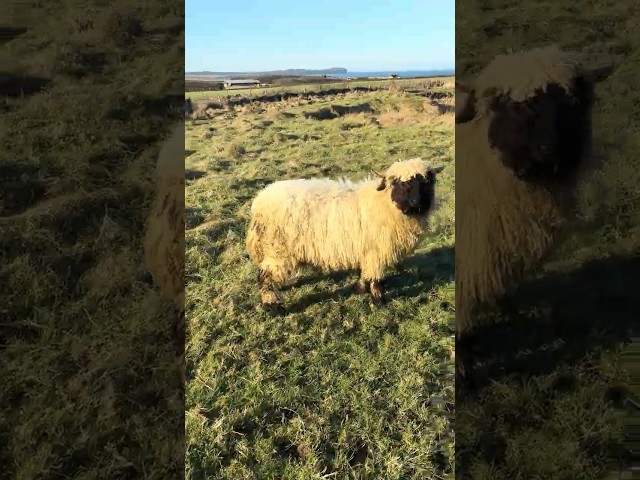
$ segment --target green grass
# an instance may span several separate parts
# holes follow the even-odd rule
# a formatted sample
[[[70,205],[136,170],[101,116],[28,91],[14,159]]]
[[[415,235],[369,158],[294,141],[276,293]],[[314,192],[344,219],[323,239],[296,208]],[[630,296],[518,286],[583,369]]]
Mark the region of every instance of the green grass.
[[[397,479],[452,478],[454,443],[451,419],[453,415],[453,319],[447,306],[453,304],[454,190],[453,114],[438,115],[417,96],[378,92],[310,103],[299,101],[254,106],[219,114],[212,121],[186,127],[187,150],[196,152],[187,157],[186,168],[207,173],[186,186],[188,216],[187,247],[187,391],[186,395],[187,475],[188,479],[265,479],[374,478]],[[398,270],[389,272],[390,305],[379,309],[370,306],[367,296],[354,295],[350,287],[358,278],[351,273],[329,275],[310,270],[286,292],[287,316],[273,319],[261,311],[256,281],[257,270],[245,253],[244,240],[251,200],[262,187],[275,180],[318,176],[363,178],[399,159],[419,156],[445,166],[437,186],[442,205],[433,218],[432,232]],[[327,107],[332,103],[357,105],[368,102],[375,112],[322,121],[303,118],[299,113]],[[372,122],[371,115],[378,117],[381,127]]]
[[[627,326],[638,319],[630,314],[638,280],[629,267],[631,255],[637,255],[639,248],[640,211],[638,143],[640,106],[632,100],[640,95],[637,82],[640,39],[640,14],[632,3],[586,1],[572,6],[546,1],[524,5],[512,0],[490,0],[466,5],[456,11],[456,30],[470,33],[457,36],[456,72],[461,80],[477,72],[497,54],[554,43],[566,49],[581,51],[594,63],[614,59],[617,71],[595,91],[599,99],[594,110],[596,152],[605,156],[606,162],[583,179],[579,191],[579,221],[563,238],[544,269],[544,277],[536,281],[537,289],[521,287],[519,304],[530,318],[515,326],[510,334],[494,340],[495,332],[480,339],[485,345],[482,361],[493,362],[514,374],[507,378],[495,370],[487,379],[492,383],[478,392],[457,399],[456,441],[459,452],[457,467],[463,478],[500,480],[519,479],[602,479],[608,464],[608,444],[620,436],[621,414],[606,397],[610,388],[628,381],[620,366],[620,347]],[[544,342],[531,340],[544,326],[553,308],[553,320],[566,327]],[[535,301],[525,297],[540,298],[534,310]],[[613,335],[608,329],[621,330]]]
[[[262,88],[221,90],[193,92],[188,92],[184,95],[194,100],[213,99],[220,97],[225,97],[238,95],[245,96],[256,96],[287,92],[319,92],[330,89],[341,88],[371,87],[381,89],[387,88],[392,84],[406,88],[421,87],[425,82],[436,81],[442,81],[446,83],[451,83],[454,77],[437,77],[433,78],[409,79],[383,80],[343,81],[332,83],[312,84]]]
[[[3,98],[0,201],[0,317],[0,406],[1,477],[19,479],[50,478],[176,478],[183,470],[182,428],[183,406],[170,338],[171,306],[146,282],[140,242],[152,194],[157,144],[181,114],[180,98],[183,91],[183,9],[156,3],[105,2],[69,0],[62,5],[43,2],[23,2],[3,9],[3,24],[29,27],[29,32],[0,48],[2,68],[52,79],[46,91],[18,98]],[[178,102],[166,96],[173,91]]]

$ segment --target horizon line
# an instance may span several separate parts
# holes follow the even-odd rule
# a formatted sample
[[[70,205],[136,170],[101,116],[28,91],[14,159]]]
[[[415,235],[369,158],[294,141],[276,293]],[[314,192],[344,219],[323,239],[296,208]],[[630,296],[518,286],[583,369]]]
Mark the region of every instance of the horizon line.
[[[444,71],[455,70],[455,66],[451,67],[431,68],[411,68],[397,69],[389,68],[367,69],[350,69],[343,67],[315,68],[286,68],[266,70],[212,70],[204,69],[187,71],[185,68],[185,74],[201,72],[224,73],[260,73],[277,72],[293,70],[302,70],[315,71],[337,69],[342,69],[346,70],[346,73],[355,72],[355,73],[362,72],[376,72],[389,71],[400,72],[423,71]]]

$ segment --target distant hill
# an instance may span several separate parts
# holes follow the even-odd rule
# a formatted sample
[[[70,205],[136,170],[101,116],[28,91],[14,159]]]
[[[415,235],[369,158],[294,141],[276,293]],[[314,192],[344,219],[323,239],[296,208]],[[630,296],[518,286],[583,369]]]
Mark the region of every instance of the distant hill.
[[[319,70],[301,69],[293,69],[269,71],[243,72],[220,72],[210,71],[186,72],[184,76],[231,76],[242,77],[263,75],[283,75],[290,76],[301,75],[342,74],[347,73],[347,69],[340,67],[334,67],[332,68]]]

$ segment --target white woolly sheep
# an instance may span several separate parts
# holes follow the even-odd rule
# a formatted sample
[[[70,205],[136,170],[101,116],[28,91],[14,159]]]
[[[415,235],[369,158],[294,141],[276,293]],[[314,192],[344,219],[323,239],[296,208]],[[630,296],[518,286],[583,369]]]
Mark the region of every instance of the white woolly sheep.
[[[356,289],[361,293],[369,292],[374,303],[382,303],[384,299],[380,283],[386,268],[393,266],[412,251],[426,232],[429,214],[434,210],[436,174],[444,167],[431,168],[419,158],[393,163],[380,179],[366,180],[356,183],[326,179],[303,179],[279,181],[268,186],[257,195],[251,207],[251,219],[246,241],[247,250],[253,262],[260,267],[259,280],[262,304],[267,310],[284,311],[283,302],[279,288],[290,280],[300,266],[309,265],[328,271],[359,269],[361,275]]]
[[[156,169],[156,195],[147,222],[143,246],[146,266],[156,284],[163,295],[174,302],[177,309],[177,317],[174,327],[174,336],[181,366],[184,359],[184,292],[185,210],[184,123],[180,123],[173,131],[159,152]],[[180,366],[181,381],[184,385],[184,373]]]
[[[552,46],[497,57],[468,85],[457,83],[456,122],[456,320],[458,335],[470,331],[480,320],[472,316],[479,304],[492,302],[511,285],[520,280],[539,263],[551,245],[559,227],[566,221],[573,205],[573,195],[577,176],[586,164],[591,148],[591,115],[594,85],[612,73],[611,66],[589,69],[582,65],[578,56]]]

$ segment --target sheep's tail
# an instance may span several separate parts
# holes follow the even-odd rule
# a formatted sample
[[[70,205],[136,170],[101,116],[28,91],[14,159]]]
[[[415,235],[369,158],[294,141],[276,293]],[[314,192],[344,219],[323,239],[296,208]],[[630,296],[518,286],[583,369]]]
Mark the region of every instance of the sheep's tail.
[[[264,226],[256,216],[252,216],[248,229],[246,239],[246,248],[249,255],[254,262],[254,263],[259,264],[264,260],[264,254],[262,244],[263,239],[262,235],[264,231]]]

